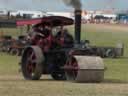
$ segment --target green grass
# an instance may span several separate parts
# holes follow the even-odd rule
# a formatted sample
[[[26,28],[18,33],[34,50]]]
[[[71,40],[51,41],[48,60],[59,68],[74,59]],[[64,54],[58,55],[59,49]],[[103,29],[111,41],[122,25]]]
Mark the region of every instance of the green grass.
[[[127,45],[128,39],[128,29],[127,27],[119,26],[115,26],[91,25],[83,25],[82,28],[82,39],[89,39],[92,45],[103,46],[114,46],[117,44],[116,43],[120,42],[124,43],[125,47],[125,52],[124,56],[117,59],[104,59],[105,67],[106,65],[107,69],[105,72],[105,80],[101,83],[77,83],[65,81],[56,81],[52,80],[49,76],[42,76],[42,79],[39,81],[28,81],[24,80],[22,75],[18,72],[18,67],[19,69],[18,62],[20,61],[20,57],[15,56],[11,56],[7,54],[3,53],[0,53],[0,95],[3,96],[128,96],[128,62],[128,43]],[[15,30],[11,33],[12,29],[5,29],[8,30],[6,34],[12,34],[15,36],[21,32],[16,30]],[[73,35],[73,29],[71,26],[69,29],[72,33]]]
[[[12,75],[18,73],[18,62],[20,62],[20,57],[12,56],[9,55],[5,53],[0,53],[0,75]]]
[[[5,28],[7,29],[3,28],[0,28],[0,32],[1,32],[5,35],[10,35],[14,37],[16,37],[20,35],[24,35],[26,31],[26,27],[18,27],[16,28]]]

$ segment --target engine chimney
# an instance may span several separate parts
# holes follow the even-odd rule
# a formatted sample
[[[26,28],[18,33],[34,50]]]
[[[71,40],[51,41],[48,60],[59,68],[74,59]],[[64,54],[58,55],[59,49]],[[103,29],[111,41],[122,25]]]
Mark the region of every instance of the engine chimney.
[[[76,44],[80,44],[81,32],[81,10],[75,10],[75,40]]]

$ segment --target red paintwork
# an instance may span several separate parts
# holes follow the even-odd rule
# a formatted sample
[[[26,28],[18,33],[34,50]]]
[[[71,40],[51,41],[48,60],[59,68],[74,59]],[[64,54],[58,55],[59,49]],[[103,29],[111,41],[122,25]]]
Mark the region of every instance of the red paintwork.
[[[45,23],[43,24],[48,23],[52,25],[50,26],[54,26],[67,25],[72,25],[74,23],[73,19],[67,18],[68,17],[58,16],[49,16],[47,17],[46,17],[34,19],[21,20],[17,20],[16,23],[17,26],[32,25],[33,24],[42,24]]]
[[[42,25],[40,26],[48,24],[51,28],[56,26],[60,26],[71,25],[73,24],[73,20],[72,19],[60,16],[50,16],[48,17],[39,18],[35,19],[23,20],[19,20],[16,22],[17,26],[31,25],[34,24],[33,30],[35,31],[33,32],[37,32],[41,33],[38,29],[39,26]],[[33,37],[31,37],[31,40],[33,45],[37,45],[41,47],[44,52],[48,52],[48,51],[51,47],[52,46],[52,42],[56,42],[54,37],[53,37],[51,33],[50,33],[48,37],[42,38],[44,37],[40,37],[36,35]],[[63,37],[59,42],[61,46],[63,45],[64,41]]]
[[[17,26],[21,26],[28,25],[36,24],[42,21],[40,20],[42,19],[33,19],[29,20],[18,20],[16,23]]]

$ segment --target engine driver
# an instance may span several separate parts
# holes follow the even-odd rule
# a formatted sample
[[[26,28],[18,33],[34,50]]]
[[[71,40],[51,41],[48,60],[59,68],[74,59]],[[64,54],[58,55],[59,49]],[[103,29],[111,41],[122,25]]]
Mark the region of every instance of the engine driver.
[[[67,29],[65,28],[64,30],[63,27],[61,27],[60,31],[56,34],[55,38],[58,44],[59,44],[63,47],[73,47],[73,40],[74,42],[72,35],[70,34],[69,33]]]

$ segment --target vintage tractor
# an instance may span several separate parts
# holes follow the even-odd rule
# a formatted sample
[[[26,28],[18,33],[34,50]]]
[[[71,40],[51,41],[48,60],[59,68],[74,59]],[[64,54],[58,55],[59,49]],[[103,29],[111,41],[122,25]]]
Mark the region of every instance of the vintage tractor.
[[[40,79],[41,75],[44,74],[51,74],[52,78],[56,80],[74,80],[80,82],[100,82],[103,80],[104,74],[104,67],[103,60],[99,57],[95,56],[94,52],[89,48],[86,48],[86,44],[80,41],[81,21],[81,11],[76,9],[75,14],[75,41],[71,36],[67,37],[63,37],[58,40],[55,35],[54,37],[52,33],[51,33],[53,28],[60,26],[72,25],[74,22],[72,19],[60,16],[52,16],[44,17],[40,19],[26,20],[22,20],[17,22],[17,25],[30,24],[32,23],[36,25],[33,28],[34,32],[33,30],[34,35],[31,36],[31,45],[26,47],[24,50],[21,60],[21,70],[25,79],[30,80],[36,80]],[[38,29],[40,26],[44,26],[40,30]]]
[[[22,36],[18,36],[18,38],[14,40],[13,41],[9,49],[9,53],[12,55],[14,55],[21,56],[23,52],[23,50],[25,47],[25,46],[29,45],[28,41],[26,40],[26,36],[20,35]]]
[[[8,52],[13,41],[12,37],[8,35],[5,35],[1,37],[0,44],[0,50],[3,52]]]

